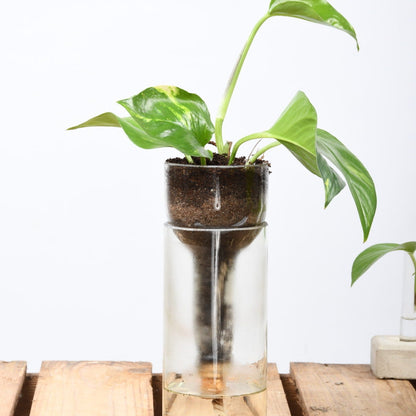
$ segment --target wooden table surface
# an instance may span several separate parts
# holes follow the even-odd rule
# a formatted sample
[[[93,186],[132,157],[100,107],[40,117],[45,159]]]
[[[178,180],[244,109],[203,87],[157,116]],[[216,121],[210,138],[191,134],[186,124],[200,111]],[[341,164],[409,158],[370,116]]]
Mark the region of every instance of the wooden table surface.
[[[47,361],[42,364],[40,374],[26,374],[26,362],[0,362],[0,416],[161,416],[161,376],[152,372],[151,364],[143,362],[85,362]],[[268,416],[416,416],[416,383],[403,380],[379,380],[373,376],[368,365],[334,365],[310,363],[291,363],[291,375],[279,375],[275,364],[269,364],[268,373]]]

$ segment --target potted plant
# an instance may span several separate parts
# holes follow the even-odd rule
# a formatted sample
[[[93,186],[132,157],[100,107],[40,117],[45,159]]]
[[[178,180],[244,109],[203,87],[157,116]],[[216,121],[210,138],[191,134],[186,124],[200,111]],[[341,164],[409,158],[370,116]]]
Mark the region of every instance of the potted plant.
[[[411,241],[400,244],[394,243],[383,243],[370,246],[358,255],[353,263],[351,277],[351,286],[377,261],[386,254],[397,251],[401,251],[405,253],[405,265],[403,275],[402,298],[402,307],[400,323],[400,336],[373,336],[371,343],[371,367],[375,375],[380,378],[416,379],[416,260],[415,256],[416,246],[416,241]]]
[[[318,127],[316,110],[303,92],[299,91],[270,128],[257,132],[250,133],[233,143],[223,137],[222,126],[241,70],[256,33],[265,22],[276,16],[290,16],[330,26],[345,32],[357,40],[351,24],[325,0],[272,0],[266,13],[254,26],[233,71],[214,124],[206,105],[199,96],[174,86],[149,87],[136,95],[118,102],[130,115],[122,117],[109,113],[104,113],[72,128],[107,126],[121,128],[135,145],[145,149],[171,147],[182,153],[185,157],[166,160],[167,196],[169,222],[166,227],[165,334],[164,385],[165,389],[164,404],[165,415],[186,414],[210,415],[214,411],[228,415],[265,414],[266,344],[265,303],[265,222],[267,186],[270,164],[263,159],[264,152],[278,146],[286,148],[309,171],[322,179],[325,191],[325,208],[345,186],[344,177],[354,199],[366,241],[370,230],[376,207],[376,195],[373,181],[362,163],[334,136]],[[259,147],[248,156],[238,156],[240,145],[253,140]]]

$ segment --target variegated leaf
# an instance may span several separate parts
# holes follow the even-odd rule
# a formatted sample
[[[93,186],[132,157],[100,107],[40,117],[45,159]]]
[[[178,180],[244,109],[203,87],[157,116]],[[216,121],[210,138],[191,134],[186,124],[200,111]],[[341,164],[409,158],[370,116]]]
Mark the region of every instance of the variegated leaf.
[[[149,88],[130,98],[119,101],[120,103],[147,134],[156,139],[164,141],[168,146],[172,146],[186,154],[195,156],[212,157],[211,152],[204,148],[211,138],[214,130],[207,107],[203,100],[198,96],[176,87],[168,86],[158,86]]]

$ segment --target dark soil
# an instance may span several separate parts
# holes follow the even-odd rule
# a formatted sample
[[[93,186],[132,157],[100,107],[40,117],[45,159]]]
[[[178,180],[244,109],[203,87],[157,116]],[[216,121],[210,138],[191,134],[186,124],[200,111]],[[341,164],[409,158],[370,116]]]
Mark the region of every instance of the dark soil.
[[[202,228],[207,227],[212,228],[245,227],[257,225],[264,221],[266,210],[266,195],[269,171],[269,166],[267,162],[262,162],[255,165],[244,165],[245,158],[240,158],[238,164],[228,167],[228,157],[223,155],[214,155],[213,161],[221,164],[202,166],[189,164],[182,159],[171,159],[166,162],[167,196],[169,221],[177,226]]]

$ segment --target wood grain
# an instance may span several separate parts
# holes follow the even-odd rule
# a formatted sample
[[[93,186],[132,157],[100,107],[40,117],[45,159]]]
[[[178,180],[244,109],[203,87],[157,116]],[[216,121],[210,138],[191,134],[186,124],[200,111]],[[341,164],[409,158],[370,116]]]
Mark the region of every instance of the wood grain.
[[[408,381],[402,380],[381,380],[372,375],[369,365],[332,365],[309,363],[291,363],[291,374],[297,386],[305,416],[416,416],[416,392]]]
[[[0,362],[0,416],[13,416],[14,412],[20,393],[25,378],[26,368],[26,362]]]
[[[43,363],[40,371],[30,416],[153,416],[153,401],[151,381],[152,375],[150,363],[115,362],[82,362],[48,361]]]
[[[276,364],[268,364],[267,392],[267,416],[291,416],[284,389],[277,369]]]

